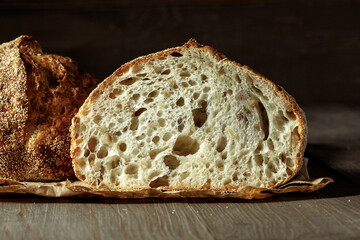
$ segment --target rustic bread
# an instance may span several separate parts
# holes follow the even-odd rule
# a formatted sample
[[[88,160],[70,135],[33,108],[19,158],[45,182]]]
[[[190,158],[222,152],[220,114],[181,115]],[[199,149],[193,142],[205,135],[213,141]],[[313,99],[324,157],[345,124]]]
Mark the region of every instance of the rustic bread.
[[[79,72],[76,63],[69,58],[43,53],[39,44],[29,36],[22,36],[12,41],[0,45],[0,177],[22,181],[49,181],[60,180],[74,176],[70,155],[70,142],[69,129],[72,118],[96,84],[95,78],[89,74]]]
[[[71,149],[74,170],[78,178],[101,189],[120,190],[150,189],[185,190],[207,190],[240,192],[247,191],[251,194],[251,188],[273,188],[286,182],[296,174],[300,168],[306,143],[306,122],[304,114],[293,98],[280,87],[247,67],[228,60],[222,55],[209,46],[202,46],[192,39],[183,46],[166,50],[136,59],[122,66],[96,88],[90,95],[74,118],[70,129],[72,138]],[[246,192],[240,196],[246,197]]]

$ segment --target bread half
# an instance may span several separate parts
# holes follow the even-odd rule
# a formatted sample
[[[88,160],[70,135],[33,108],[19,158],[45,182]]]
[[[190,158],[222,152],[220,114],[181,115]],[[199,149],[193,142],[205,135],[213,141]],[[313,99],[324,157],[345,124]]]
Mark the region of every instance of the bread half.
[[[305,115],[293,98],[280,87],[247,67],[228,60],[220,53],[208,46],[202,46],[192,39],[183,46],[169,49],[138,58],[122,66],[96,88],[87,99],[73,120],[71,128],[71,153],[75,172],[78,178],[89,184],[102,189],[117,190],[161,189],[168,190],[209,190],[238,192],[247,191],[252,188],[273,188],[290,180],[300,169],[307,136]]]
[[[89,94],[96,86],[96,79],[90,74],[80,72],[76,63],[69,58],[56,55],[43,53],[39,43],[28,36],[21,36],[14,40],[0,45],[0,178],[4,178],[22,181],[49,181],[62,180],[74,176],[70,154],[70,139],[69,128],[71,124],[71,120]]]

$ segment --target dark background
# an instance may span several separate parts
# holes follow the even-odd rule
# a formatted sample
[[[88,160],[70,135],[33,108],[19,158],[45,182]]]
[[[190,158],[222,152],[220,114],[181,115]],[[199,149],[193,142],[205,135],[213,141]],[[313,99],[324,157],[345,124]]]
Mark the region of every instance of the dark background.
[[[144,0],[110,1],[0,1],[0,42],[9,41],[22,34],[33,35],[41,44],[45,52],[54,53],[71,57],[84,69],[103,79],[124,63],[134,58],[170,47],[182,45],[192,36],[201,43],[212,46],[222,52],[230,59],[249,66],[282,86],[297,99],[300,105],[338,104],[355,105],[360,102],[360,1],[266,1],[262,0],[248,1],[196,1],[170,1],[162,0],[148,1]]]

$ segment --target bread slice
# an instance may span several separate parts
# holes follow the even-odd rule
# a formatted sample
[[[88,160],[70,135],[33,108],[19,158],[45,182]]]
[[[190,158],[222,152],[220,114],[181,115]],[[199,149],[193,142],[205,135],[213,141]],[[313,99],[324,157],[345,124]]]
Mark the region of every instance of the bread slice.
[[[70,139],[69,128],[71,124],[71,120],[89,94],[95,87],[97,82],[95,78],[89,74],[79,72],[76,63],[69,58],[50,54],[43,53],[38,42],[27,36],[21,36],[14,40],[0,45],[0,178],[14,179],[20,181],[49,181],[62,180],[74,176],[70,155]]]
[[[74,118],[71,128],[71,153],[75,172],[78,178],[101,189],[116,190],[138,190],[144,189],[171,190],[207,190],[241,192],[248,191],[252,188],[273,188],[286,182],[294,176],[300,168],[306,143],[306,122],[304,114],[293,98],[280,87],[247,67],[230,61],[211,47],[198,44],[192,39],[182,47],[173,48],[138,58],[122,66],[96,88],[87,99]],[[246,197],[246,193],[240,196]]]

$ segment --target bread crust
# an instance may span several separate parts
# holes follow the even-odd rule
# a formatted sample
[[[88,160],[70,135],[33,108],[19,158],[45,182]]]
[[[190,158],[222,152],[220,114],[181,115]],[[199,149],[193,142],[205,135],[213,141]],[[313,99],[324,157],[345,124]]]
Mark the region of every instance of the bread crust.
[[[299,127],[300,144],[297,150],[296,164],[289,177],[271,187],[274,188],[287,182],[296,175],[302,166],[302,159],[307,141],[307,126],[305,114],[296,102],[295,99],[282,88],[271,81],[267,78],[248,67],[229,60],[221,53],[212,47],[199,44],[195,39],[191,39],[181,47],[171,48],[155,53],[137,58],[123,65],[101,83],[90,95],[80,109],[79,113],[73,118],[73,123],[70,128],[72,141],[71,150],[71,155],[73,159],[73,166],[76,176],[83,181],[84,179],[76,162],[76,158],[80,153],[81,150],[76,147],[75,141],[77,137],[75,133],[75,129],[78,123],[80,123],[80,112],[90,107],[100,94],[101,95],[108,86],[112,85],[114,81],[135,66],[166,56],[174,52],[181,52],[187,49],[198,49],[202,51],[210,53],[216,60],[226,62],[231,64],[250,74],[254,75],[264,83],[270,86],[284,101],[294,113]],[[258,192],[257,188],[253,187],[240,188],[236,186],[229,185],[223,188],[214,188],[206,185],[192,188],[185,188],[181,186],[173,187],[160,187],[159,189],[174,191],[181,190],[213,190],[217,192],[242,192],[238,196],[242,198],[253,198],[254,192]],[[110,190],[106,186],[102,186],[98,187],[101,189]],[[117,189],[120,190],[140,190],[135,188],[128,189]],[[85,182],[94,186],[96,185],[86,181]]]
[[[50,181],[63,180],[74,176],[69,150],[70,146],[70,138],[68,130],[71,123],[71,119],[88,95],[94,88],[97,82],[95,78],[87,73],[80,73],[76,63],[69,58],[50,54],[43,53],[39,43],[28,36],[22,36],[10,42],[0,45],[0,90],[1,94],[0,101],[0,178],[14,179],[20,181]]]

